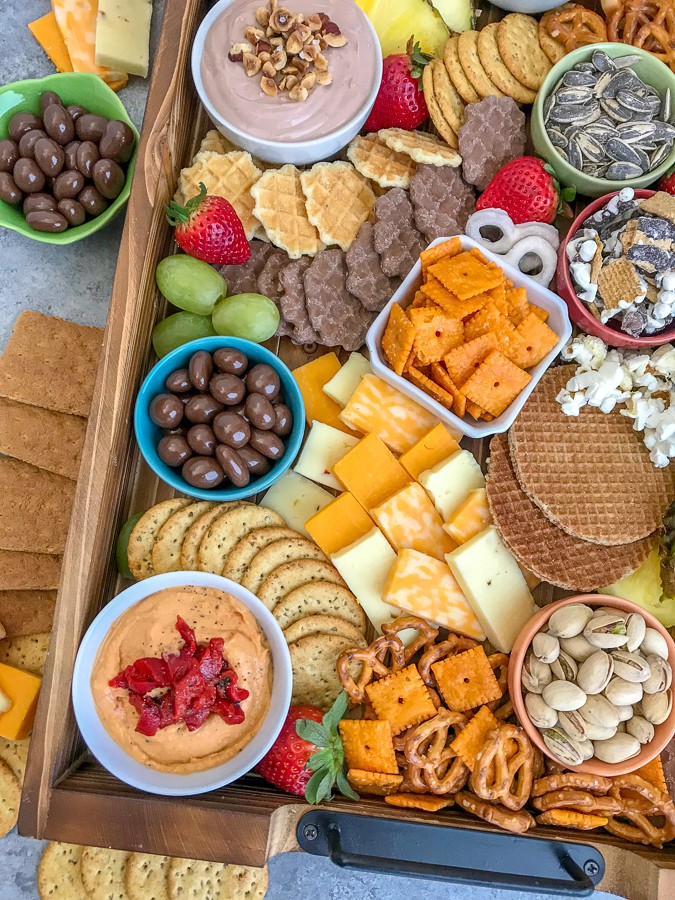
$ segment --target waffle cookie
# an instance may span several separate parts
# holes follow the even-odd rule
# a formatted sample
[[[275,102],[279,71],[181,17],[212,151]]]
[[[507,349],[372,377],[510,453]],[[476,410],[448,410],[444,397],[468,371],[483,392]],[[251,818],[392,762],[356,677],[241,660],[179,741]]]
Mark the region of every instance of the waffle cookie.
[[[359,173],[378,184],[381,188],[396,187],[407,188],[416,170],[416,164],[408,155],[394,151],[380,140],[378,133],[373,133],[361,136],[357,136],[352,140],[347,149],[347,156]]]
[[[251,188],[251,193],[254,203],[253,211],[256,217],[262,224],[270,240],[278,247],[285,250],[292,259],[296,259],[304,255],[313,256],[324,246],[315,227],[311,223],[308,218],[299,170],[294,165],[285,165],[279,169],[267,170]]]
[[[409,131],[398,128],[391,128],[380,130],[379,135],[388,147],[398,152],[406,154],[417,163],[441,166],[460,166],[461,158],[458,153],[445,143],[433,135],[419,131]]]
[[[306,200],[306,209],[309,220],[316,228],[322,241],[327,245],[337,244],[341,249],[346,251],[354,241],[362,224],[367,220],[373,208],[376,198],[366,178],[358,172],[350,162],[337,161],[332,163],[324,162],[315,164],[311,169],[302,172],[300,178],[302,187]]]

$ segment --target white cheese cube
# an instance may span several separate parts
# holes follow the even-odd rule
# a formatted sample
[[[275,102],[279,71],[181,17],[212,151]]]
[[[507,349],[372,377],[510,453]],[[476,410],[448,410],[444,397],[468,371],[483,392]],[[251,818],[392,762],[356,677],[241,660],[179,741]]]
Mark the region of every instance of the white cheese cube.
[[[356,389],[362,377],[367,374],[372,374],[372,370],[368,359],[359,352],[353,352],[347,361],[331,379],[324,385],[323,390],[327,395],[342,407],[346,405]]]
[[[287,471],[267,492],[259,504],[276,512],[283,518],[289,527],[310,537],[305,528],[305,524],[309,519],[335,499],[333,495],[312,481],[293,471]]]
[[[294,467],[294,471],[321,484],[339,491],[343,490],[342,486],[332,473],[332,467],[351,449],[359,442],[358,438],[347,434],[331,426],[318,421],[314,421],[302,451]]]
[[[470,491],[485,487],[485,479],[478,463],[472,454],[467,450],[459,450],[432,468],[421,473],[418,480],[427,491],[434,503],[444,522],[448,520]]]
[[[112,69],[147,77],[149,64],[149,47],[150,27],[153,7],[152,0],[98,0],[98,9],[96,30],[95,61],[97,65],[108,66]]]

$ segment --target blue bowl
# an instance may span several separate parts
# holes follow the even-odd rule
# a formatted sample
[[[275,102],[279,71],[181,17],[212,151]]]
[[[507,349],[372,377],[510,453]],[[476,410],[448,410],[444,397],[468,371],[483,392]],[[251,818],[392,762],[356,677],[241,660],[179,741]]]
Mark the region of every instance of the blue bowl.
[[[182,493],[202,500],[227,501],[244,499],[267,489],[290,467],[298,453],[304,436],[305,414],[302,394],[290,370],[281,360],[265,347],[247,340],[225,336],[213,336],[192,341],[175,349],[162,358],[147,375],[139,391],[134,412],[134,428],[141,452],[148,465],[160,479]],[[244,353],[252,365],[264,363],[273,367],[279,376],[281,384],[281,393],[293,416],[293,430],[285,440],[286,452],[265,476],[253,480],[245,487],[231,486],[208,490],[193,487],[184,480],[179,470],[168,466],[157,455],[157,447],[163,431],[151,421],[148,411],[150,402],[157,394],[166,391],[165,380],[175,369],[186,368],[192,355],[199,350],[205,350],[212,353],[221,347],[231,347]]]

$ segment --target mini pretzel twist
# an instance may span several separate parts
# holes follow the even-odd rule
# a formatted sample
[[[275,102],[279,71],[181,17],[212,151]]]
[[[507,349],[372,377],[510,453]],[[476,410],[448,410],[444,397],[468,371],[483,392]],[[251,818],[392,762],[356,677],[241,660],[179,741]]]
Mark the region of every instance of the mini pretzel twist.
[[[421,677],[427,686],[434,687],[436,683],[430,667],[437,662],[449,656],[452,656],[476,646],[477,642],[471,639],[450,634],[446,640],[432,646],[427,649],[418,662],[417,667]]]
[[[532,804],[539,810],[544,811],[552,809],[561,809],[568,808],[581,812],[609,816],[615,815],[621,811],[622,805],[620,801],[612,797],[597,797],[588,792],[571,789],[560,789],[532,799]]]
[[[501,692],[501,696],[495,700],[489,702],[485,704],[493,713],[497,710],[509,703],[508,696],[508,680],[509,656],[503,653],[494,653],[489,656],[488,659],[497,679]],[[511,714],[508,710],[503,710],[500,718],[505,719]],[[511,705],[511,712],[514,710]]]
[[[566,4],[561,7],[548,13],[543,19],[543,25],[548,34],[564,46],[568,53],[581,46],[607,41],[607,30],[604,19],[598,14],[577,4]]]
[[[604,795],[608,793],[613,784],[612,779],[602,776],[578,772],[554,773],[542,778],[538,778],[534,783],[531,796],[538,797],[551,792],[569,788],[575,789],[591,793]]]
[[[468,781],[469,769],[449,745],[449,741],[465,726],[467,720],[464,715],[441,708],[435,717],[413,729],[404,742],[404,753],[409,765],[408,773],[413,768],[418,770],[419,776],[408,776],[413,783],[422,781],[430,792],[437,794],[449,794],[460,790]],[[449,737],[451,728],[454,733]]]
[[[670,797],[657,789],[639,776],[632,774],[613,778],[612,795],[624,804],[622,811],[616,815],[619,819],[627,819],[631,824],[612,818],[605,827],[612,833],[629,841],[653,846],[659,848],[675,837],[675,805]],[[641,812],[632,802],[634,793],[640,795],[648,805],[649,813]],[[666,820],[662,826],[658,827],[649,821],[648,815],[654,815]],[[624,796],[627,791],[628,797]]]
[[[455,795],[455,802],[461,808],[486,821],[512,833],[524,833],[535,826],[535,819],[526,810],[512,811],[478,798],[473,794],[467,791],[461,791]]]
[[[471,778],[471,788],[481,799],[501,802],[507,809],[520,810],[527,802],[531,793],[533,782],[534,754],[533,747],[522,728],[511,725],[503,725],[487,733],[485,743],[474,767]]]
[[[343,651],[339,656],[336,664],[337,674],[344,689],[354,703],[362,703],[366,698],[365,687],[375,678],[381,678],[404,667],[403,645],[396,635],[379,637],[366,649],[354,648]],[[361,662],[362,666],[358,681],[354,679],[349,669],[349,665],[354,662]],[[391,652],[393,662],[391,668],[384,663],[382,657],[386,656],[387,652]]]
[[[408,629],[417,630],[419,634],[404,650],[404,660],[406,666],[419,650],[427,649],[433,645],[439,633],[438,629],[433,627],[425,620],[413,615],[401,616],[391,623],[384,623],[381,628],[384,635],[397,635],[402,631]]]

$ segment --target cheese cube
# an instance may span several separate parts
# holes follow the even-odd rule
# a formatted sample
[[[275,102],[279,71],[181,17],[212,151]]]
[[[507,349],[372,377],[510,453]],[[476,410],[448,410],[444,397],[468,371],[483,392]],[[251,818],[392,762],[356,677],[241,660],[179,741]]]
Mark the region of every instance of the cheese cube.
[[[455,548],[456,544],[443,529],[442,521],[433,504],[424,490],[417,482],[412,482],[370,511],[372,516],[395,550],[414,549],[443,561],[444,555]]]
[[[303,397],[307,421],[311,424],[315,421],[319,421],[329,425],[350,435],[354,435],[354,430],[339,418],[340,406],[324,393],[323,389],[326,383],[331,380],[340,369],[340,363],[335,353],[330,352],[294,370],[293,375],[299,387]]]
[[[459,443],[442,422],[438,424],[408,451],[401,456],[399,461],[413,479],[417,479],[422,472],[433,467],[460,449]]]
[[[0,715],[0,736],[9,740],[23,740],[29,736],[32,729],[41,683],[41,678],[28,672],[0,662],[0,690],[11,700],[11,707]]]
[[[450,568],[481,624],[491,644],[499,651],[509,654],[518,634],[537,610],[532,596],[517,562],[502,542],[496,528],[490,526],[446,556]]]
[[[296,472],[321,484],[339,491],[342,487],[331,471],[333,466],[353,447],[359,442],[358,437],[347,435],[329,425],[316,421],[312,425],[302,451],[294,468]]]
[[[147,77],[149,65],[149,49],[150,27],[153,8],[152,0],[98,0],[98,12],[96,30],[95,61],[98,65],[106,66],[143,77]]]
[[[344,492],[327,506],[306,522],[306,528],[310,536],[327,556],[337,552],[355,541],[371,530],[374,526],[373,521],[353,495],[348,492]]]
[[[456,452],[448,458],[422,473],[418,479],[430,496],[444,521],[448,520],[471,490],[485,487],[485,479],[477,462],[471,453],[467,450],[461,450]]]
[[[361,378],[367,374],[372,374],[372,370],[368,359],[358,352],[352,352],[347,361],[326,385],[322,388],[327,395],[342,407],[346,405],[360,382]]]
[[[312,481],[293,471],[287,471],[272,486],[260,501],[260,505],[277,512],[285,521],[290,528],[309,536],[305,526],[306,522],[319,511],[332,502],[334,496]]]
[[[385,601],[439,625],[479,641],[485,640],[485,633],[446,563],[417,551],[409,549],[400,551],[397,561],[390,572],[383,594]]]
[[[354,429],[368,434],[373,433],[380,437],[394,453],[403,454],[412,447],[438,423],[435,416],[406,396],[374,375],[365,375],[340,414],[341,420]]]
[[[408,483],[408,475],[393,455],[376,435],[367,435],[339,461],[334,466],[333,473],[346,490],[350,491],[367,511],[376,506]]]
[[[108,83],[122,81],[126,82],[127,77],[126,72],[99,65],[95,62],[96,24],[98,5],[97,0],[52,0],[52,7],[58,27],[63,37],[74,72],[89,72],[99,75]]]
[[[486,489],[478,488],[469,492],[467,496],[460,504],[443,527],[458,545],[464,543],[492,523],[492,519],[487,500]]]

